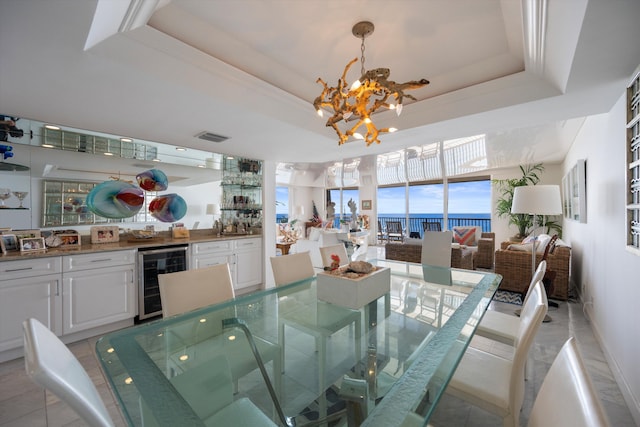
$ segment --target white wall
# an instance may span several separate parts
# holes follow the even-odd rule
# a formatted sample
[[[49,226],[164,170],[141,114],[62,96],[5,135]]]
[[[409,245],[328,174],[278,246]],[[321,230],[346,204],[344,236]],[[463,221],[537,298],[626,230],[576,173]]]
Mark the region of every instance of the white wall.
[[[564,174],[575,164],[577,159],[587,159],[587,223],[564,220],[564,240],[572,246],[572,276],[579,289],[586,304],[585,311],[592,322],[592,326],[636,422],[640,426],[640,364],[637,359],[640,354],[640,309],[640,257],[625,250],[626,236],[625,187],[626,183],[625,101],[623,96],[609,113],[590,117],[586,120],[567,156],[563,165]]]

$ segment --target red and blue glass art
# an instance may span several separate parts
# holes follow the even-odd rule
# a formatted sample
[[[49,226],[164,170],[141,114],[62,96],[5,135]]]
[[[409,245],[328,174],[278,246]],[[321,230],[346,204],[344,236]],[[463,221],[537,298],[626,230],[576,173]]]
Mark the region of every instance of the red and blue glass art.
[[[173,193],[156,197],[149,203],[149,210],[152,216],[162,222],[174,222],[182,218],[186,213],[187,209],[187,205],[184,199],[177,194]]]
[[[121,180],[106,181],[94,187],[88,195],[86,201],[88,209],[95,214],[106,218],[119,219],[131,217],[137,214],[145,203],[144,191],[162,191],[168,189],[168,180],[165,173],[157,169],[151,169],[138,174],[136,178],[139,186]],[[149,203],[149,211],[152,216],[162,222],[175,222],[186,215],[187,205],[184,199],[176,193],[157,196]]]

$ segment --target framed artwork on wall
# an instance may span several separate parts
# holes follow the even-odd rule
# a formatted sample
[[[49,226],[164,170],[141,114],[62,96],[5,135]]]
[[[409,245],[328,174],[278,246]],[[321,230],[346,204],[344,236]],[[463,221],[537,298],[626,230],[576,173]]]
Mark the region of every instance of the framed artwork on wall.
[[[564,218],[571,219],[583,223],[587,223],[586,200],[586,160],[580,158],[576,163],[562,179],[563,207]]]
[[[372,202],[371,200],[362,200],[361,204],[362,206],[361,210],[371,210]]]

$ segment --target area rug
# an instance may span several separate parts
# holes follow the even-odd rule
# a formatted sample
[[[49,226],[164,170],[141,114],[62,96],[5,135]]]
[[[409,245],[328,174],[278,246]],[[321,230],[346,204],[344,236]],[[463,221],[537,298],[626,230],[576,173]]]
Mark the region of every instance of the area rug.
[[[498,290],[494,295],[493,300],[495,301],[512,304],[517,305],[522,305],[522,294],[515,292],[508,291],[502,290]]]

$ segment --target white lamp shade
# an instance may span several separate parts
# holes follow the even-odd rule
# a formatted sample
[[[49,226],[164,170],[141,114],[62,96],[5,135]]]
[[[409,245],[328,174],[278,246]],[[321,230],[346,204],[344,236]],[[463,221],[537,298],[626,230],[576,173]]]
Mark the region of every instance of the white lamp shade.
[[[514,192],[511,213],[516,214],[555,215],[562,214],[562,206],[560,194],[560,189],[558,185],[534,185],[530,186],[525,186],[515,187]]]
[[[207,214],[210,215],[217,215],[221,213],[220,206],[217,204],[207,204],[206,211]]]

